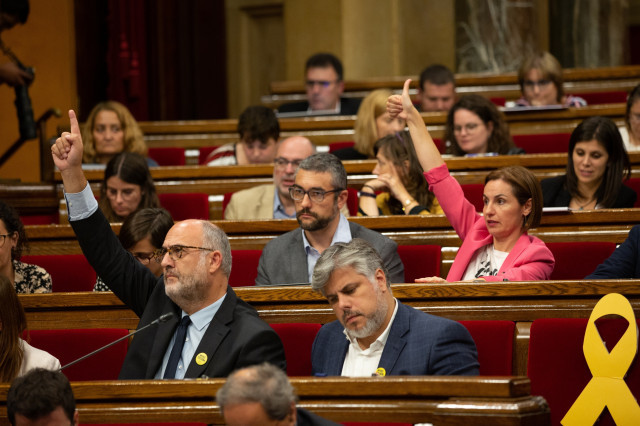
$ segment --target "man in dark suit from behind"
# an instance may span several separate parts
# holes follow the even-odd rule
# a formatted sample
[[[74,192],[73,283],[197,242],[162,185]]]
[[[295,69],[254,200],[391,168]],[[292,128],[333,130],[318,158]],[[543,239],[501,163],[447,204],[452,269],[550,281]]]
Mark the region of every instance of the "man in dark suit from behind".
[[[312,349],[312,373],[318,375],[360,377],[394,375],[477,375],[479,371],[476,347],[467,329],[458,322],[425,313],[403,304],[393,297],[384,264],[376,251],[364,240],[354,239],[348,243],[338,243],[325,250],[315,266],[311,287],[325,296],[339,320],[324,325],[317,334]]]
[[[307,101],[283,104],[278,108],[278,113],[307,113],[311,115],[353,115],[357,114],[361,99],[347,98],[340,97],[344,91],[343,70],[341,61],[334,55],[330,53],[317,53],[307,60],[305,68],[305,82]]]
[[[261,364],[237,370],[230,375],[224,385],[217,391],[216,400],[219,405],[226,424],[230,426],[274,425],[289,426],[333,426],[338,424],[296,407],[297,398],[294,390],[285,373],[276,367],[268,363]]]

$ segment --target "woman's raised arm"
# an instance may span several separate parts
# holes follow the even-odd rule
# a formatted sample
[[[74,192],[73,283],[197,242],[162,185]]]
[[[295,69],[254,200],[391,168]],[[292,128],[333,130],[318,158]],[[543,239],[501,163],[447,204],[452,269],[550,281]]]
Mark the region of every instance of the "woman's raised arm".
[[[406,120],[420,164],[425,172],[444,164],[444,162],[425,125],[422,117],[413,104],[409,95],[409,87],[412,79],[407,79],[404,84],[402,95],[393,95],[388,98],[387,103],[387,110],[392,117],[397,116]]]

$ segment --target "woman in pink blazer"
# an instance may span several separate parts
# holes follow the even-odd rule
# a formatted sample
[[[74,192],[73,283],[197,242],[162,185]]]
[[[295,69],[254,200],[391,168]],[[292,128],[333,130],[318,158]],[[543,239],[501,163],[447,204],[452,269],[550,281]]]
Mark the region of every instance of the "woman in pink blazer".
[[[472,204],[466,200],[459,184],[449,173],[446,165],[427,130],[421,115],[412,104],[408,91],[410,80],[406,80],[402,95],[389,96],[387,108],[390,115],[406,119],[418,157],[423,168],[425,177],[449,220],[463,242],[445,281],[475,280],[494,281],[548,280],[554,267],[554,256],[542,241],[527,234],[527,230],[538,225],[542,214],[542,192],[538,181],[530,171],[520,166],[505,167],[491,172],[485,180],[483,216],[479,215]],[[444,280],[439,277],[427,277],[415,281],[422,282],[439,282]]]

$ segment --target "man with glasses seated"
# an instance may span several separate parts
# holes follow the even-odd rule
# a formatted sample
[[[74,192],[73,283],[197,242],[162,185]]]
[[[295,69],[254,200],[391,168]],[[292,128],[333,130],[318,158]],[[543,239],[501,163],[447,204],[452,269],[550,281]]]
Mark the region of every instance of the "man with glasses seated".
[[[140,317],[139,329],[163,317],[156,325],[137,334],[130,344],[119,378],[124,379],[155,379],[215,377],[225,377],[235,369],[267,361],[285,370],[286,366],[282,343],[271,327],[259,318],[255,310],[236,296],[228,283],[231,266],[231,250],[226,234],[208,221],[188,220],[176,223],[168,232],[161,248],[154,253],[154,261],[162,264],[164,276],[158,278],[122,246],[99,208],[81,168],[83,145],[78,123],[74,112],[70,110],[71,132],[64,132],[52,147],[53,158],[62,175],[70,222],[85,256],[98,275],[121,300]]]
[[[289,188],[293,185],[295,171],[302,160],[315,153],[316,148],[309,139],[301,136],[293,136],[281,141],[278,145],[274,161],[273,184],[266,184],[239,191],[233,194],[224,212],[224,219],[234,220],[249,219],[253,220],[268,219],[287,219],[296,217],[294,202],[289,193]],[[343,211],[348,216],[348,210],[345,205]]]
[[[283,104],[277,109],[280,116],[284,113],[292,113],[288,115],[357,115],[361,99],[340,97],[344,89],[342,62],[335,55],[328,53],[317,53],[308,59],[305,66],[305,82],[307,101]]]
[[[273,239],[263,249],[258,268],[257,285],[310,284],[313,269],[317,260],[325,249],[338,242],[348,242],[355,238],[364,239],[374,247],[381,257],[389,273],[389,280],[394,283],[404,282],[404,267],[397,251],[397,244],[387,237],[348,220],[340,212],[347,200],[347,174],[340,160],[331,153],[319,153],[311,156],[301,162],[295,175],[295,184],[289,188],[291,198],[295,201],[296,217],[301,227]]]

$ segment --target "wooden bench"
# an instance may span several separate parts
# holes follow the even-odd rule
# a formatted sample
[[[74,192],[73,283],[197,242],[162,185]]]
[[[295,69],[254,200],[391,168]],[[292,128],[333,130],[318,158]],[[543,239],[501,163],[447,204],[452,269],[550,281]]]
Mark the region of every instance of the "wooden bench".
[[[298,406],[337,422],[390,422],[481,425],[486,424],[514,425],[550,425],[549,409],[542,397],[530,396],[530,380],[525,377],[436,377],[414,376],[410,377],[360,378],[292,378],[291,382],[299,398]],[[223,378],[192,381],[115,381],[73,382],[72,386],[81,423],[107,423],[202,422],[208,424],[224,424],[214,395],[224,383]],[[6,416],[6,396],[9,386],[3,383],[0,387],[0,424],[8,424]]]
[[[195,152],[187,152],[187,164],[197,164],[198,150],[203,147],[239,141],[236,131],[236,119],[218,120],[140,122],[148,147],[181,147]],[[584,107],[547,111],[512,111],[504,113],[512,135],[550,133],[570,133],[585,118],[597,115],[606,116],[616,121],[618,125],[622,125],[625,112],[625,104],[604,104]],[[337,116],[332,117],[279,118],[282,138],[299,134],[306,136],[318,145],[327,145],[332,142],[353,140],[355,116]],[[438,111],[437,113],[422,113],[423,118],[433,137],[443,138],[447,114]]]
[[[578,94],[588,92],[621,91],[627,92],[637,85],[640,78],[640,65],[593,68],[575,68],[563,70],[564,87],[565,93]],[[521,93],[516,72],[498,74],[488,74],[484,73],[470,74],[455,74],[457,96],[472,93],[476,93],[491,98],[504,98],[508,100],[513,100],[520,97]],[[345,80],[345,97],[363,98],[371,91],[377,89],[388,89],[399,92],[407,78],[412,78],[412,85],[411,94],[416,95],[419,83],[419,76],[378,77],[356,80]],[[270,84],[270,94],[262,96],[262,103],[267,106],[276,107],[283,103],[302,100],[306,100],[306,93],[303,81],[277,81]]]
[[[640,280],[583,280],[579,281],[547,281],[525,282],[417,284],[393,284],[392,289],[395,297],[401,302],[426,312],[456,320],[501,320],[514,321],[516,326],[513,373],[517,375],[526,375],[529,331],[532,321],[541,318],[588,318],[594,306],[602,296],[613,292],[622,294],[629,299],[637,316],[640,316]],[[135,329],[139,318],[111,293],[87,293],[32,294],[19,296],[27,315],[27,321],[30,329],[119,328]],[[325,323],[335,320],[335,315],[324,298],[307,286],[268,286],[264,287],[238,287],[234,289],[238,296],[258,310],[260,316],[268,323]]]
[[[530,230],[531,235],[537,236],[546,242],[587,241],[605,241],[619,244],[625,240],[632,226],[640,222],[640,209],[613,209],[603,210],[544,213],[540,227]],[[441,276],[446,277],[461,241],[444,215],[431,215],[427,216],[414,216],[352,217],[348,219],[385,235],[402,245],[429,244],[442,246]],[[299,226],[296,220],[267,220],[211,221],[227,233],[233,250],[260,250],[272,239]],[[34,225],[25,227],[31,247],[31,254],[79,254],[81,251],[74,233],[69,225]],[[112,224],[113,231],[118,233],[120,224]]]

